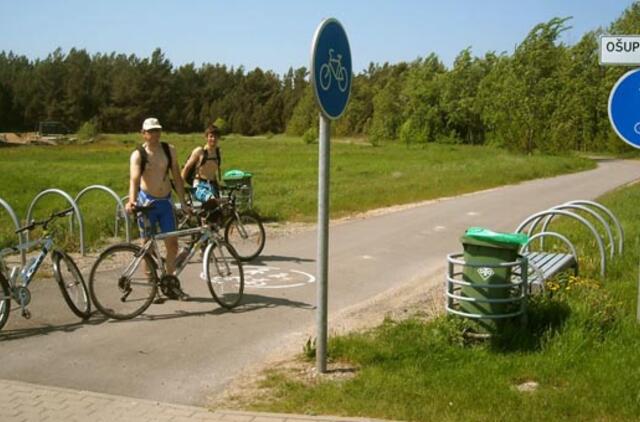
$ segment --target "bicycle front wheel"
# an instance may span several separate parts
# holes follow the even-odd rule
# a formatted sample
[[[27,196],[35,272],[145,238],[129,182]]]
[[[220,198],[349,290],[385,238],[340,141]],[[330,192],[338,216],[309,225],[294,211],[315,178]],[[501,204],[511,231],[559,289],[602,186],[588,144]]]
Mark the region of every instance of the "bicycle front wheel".
[[[143,255],[141,247],[131,244],[118,244],[108,248],[101,253],[92,268],[89,283],[89,287],[91,298],[100,312],[111,318],[123,320],[134,318],[146,310],[152,302],[157,292],[157,278],[155,261],[147,254]]]
[[[235,251],[230,245],[225,242],[219,241],[214,241],[207,246],[204,257],[204,271],[209,289],[216,302],[225,308],[231,309],[238,305],[242,298],[244,287],[244,276],[241,262]]]
[[[2,329],[8,320],[10,312],[11,304],[11,292],[9,284],[4,275],[0,271],[0,329]]]
[[[91,314],[91,307],[88,290],[84,280],[80,272],[75,263],[69,255],[61,251],[57,251],[52,254],[54,274],[56,280],[61,290],[63,298],[73,313],[84,320],[88,319]]]
[[[263,250],[265,243],[265,229],[259,217],[250,213],[240,213],[238,218],[231,218],[227,223],[225,229],[225,241],[231,245],[237,253],[241,260],[248,261],[257,257]]]

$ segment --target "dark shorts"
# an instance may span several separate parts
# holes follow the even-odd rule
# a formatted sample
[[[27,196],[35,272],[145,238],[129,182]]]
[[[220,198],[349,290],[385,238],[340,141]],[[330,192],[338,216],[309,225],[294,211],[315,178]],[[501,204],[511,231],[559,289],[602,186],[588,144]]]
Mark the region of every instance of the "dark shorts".
[[[174,231],[176,230],[176,223],[173,204],[171,200],[171,194],[163,198],[157,198],[141,190],[138,195],[137,202],[140,205],[145,205],[152,201],[153,201],[154,208],[147,213],[147,217],[149,221],[148,233],[164,233]],[[147,237],[144,228],[144,221],[142,217],[138,219],[138,224],[140,229],[141,237]]]

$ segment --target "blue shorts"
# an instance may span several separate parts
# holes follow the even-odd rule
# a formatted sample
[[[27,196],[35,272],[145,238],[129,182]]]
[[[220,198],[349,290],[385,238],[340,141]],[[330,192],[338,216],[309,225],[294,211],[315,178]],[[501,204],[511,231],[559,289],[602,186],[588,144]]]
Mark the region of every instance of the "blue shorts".
[[[202,203],[209,201],[210,199],[219,197],[218,189],[215,185],[210,182],[203,180],[199,180],[198,183],[194,189],[191,190],[196,200]]]
[[[149,223],[148,232],[145,232],[144,227],[144,220],[141,216],[138,220],[138,224],[140,229],[141,237],[147,237],[147,234],[154,234],[170,232],[176,230],[176,223],[173,205],[171,201],[171,193],[163,198],[157,198],[141,190],[139,190],[137,204],[140,205],[144,205],[149,202],[153,201],[154,208],[146,213]]]

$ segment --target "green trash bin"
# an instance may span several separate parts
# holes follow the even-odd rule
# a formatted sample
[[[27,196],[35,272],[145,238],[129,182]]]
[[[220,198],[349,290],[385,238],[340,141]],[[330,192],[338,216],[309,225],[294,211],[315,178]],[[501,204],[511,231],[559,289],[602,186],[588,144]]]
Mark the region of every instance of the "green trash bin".
[[[518,251],[522,245],[526,244],[528,240],[528,235],[519,233],[500,233],[478,227],[472,227],[467,230],[461,240],[464,250],[464,263],[473,265],[463,267],[463,280],[473,285],[461,288],[461,296],[482,299],[509,299],[512,294],[511,287],[476,287],[472,284],[487,285],[503,285],[510,284],[511,272],[511,267],[494,267],[503,263],[515,262],[519,256]],[[510,303],[500,303],[472,302],[461,300],[460,305],[461,310],[470,314],[493,315],[507,314]],[[490,327],[496,326],[490,321],[496,318],[488,318],[483,321],[483,325]],[[486,265],[478,267],[474,265]]]
[[[237,192],[236,196],[237,200],[236,204],[241,209],[252,209],[253,204],[252,173],[236,169],[232,169],[224,173],[223,178],[224,184],[228,187],[235,187],[239,186],[240,188]]]

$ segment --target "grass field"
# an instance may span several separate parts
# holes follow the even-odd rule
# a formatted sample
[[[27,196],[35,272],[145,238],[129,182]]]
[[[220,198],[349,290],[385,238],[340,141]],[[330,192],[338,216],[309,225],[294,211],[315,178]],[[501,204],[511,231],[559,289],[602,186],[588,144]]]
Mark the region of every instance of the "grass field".
[[[626,234],[625,254],[611,261],[605,281],[598,280],[597,247],[591,235],[582,227],[559,220],[552,228],[569,235],[585,258],[581,262],[580,278],[566,277],[549,284],[555,291],[552,297],[537,296],[530,302],[529,325],[525,328],[514,325],[501,337],[485,342],[472,342],[461,335],[462,328],[468,324],[459,318],[442,316],[428,322],[418,317],[396,322],[389,320],[374,330],[330,339],[329,358],[359,369],[354,379],[307,384],[277,371],[272,372],[264,386],[273,389],[267,399],[254,403],[255,409],[282,412],[342,415],[413,421],[505,421],[509,420],[636,421],[640,418],[640,322],[636,321],[640,224],[636,214],[640,204],[640,184],[604,196],[600,201],[612,209],[621,220]],[[526,382],[536,382],[540,386],[533,392],[520,392],[515,387]]]
[[[362,142],[351,143],[339,140],[332,145],[331,172],[331,216],[336,217],[380,207],[458,194],[536,178],[583,170],[594,167],[593,161],[573,156],[528,156],[514,155],[499,149],[456,145],[429,145],[423,148],[408,148],[402,145],[386,144],[376,148]],[[82,145],[24,147],[0,149],[0,166],[2,173],[1,195],[23,219],[33,197],[43,189],[55,187],[74,195],[89,184],[103,184],[125,196],[128,186],[128,158],[135,145],[141,142],[139,134],[121,135],[104,135],[99,142]],[[317,182],[317,145],[306,145],[298,138],[282,136],[249,138],[229,136],[221,142],[224,171],[235,168],[253,172],[255,207],[268,220],[314,221],[316,214]],[[102,237],[113,235],[115,203],[103,193],[93,192],[84,197],[81,204],[86,220],[88,242],[95,245]],[[184,162],[191,149],[204,142],[201,134],[179,135],[163,133],[163,139],[177,146],[180,163]],[[66,205],[57,197],[45,197],[37,207],[36,217]],[[0,245],[13,241],[8,216],[0,215]]]

